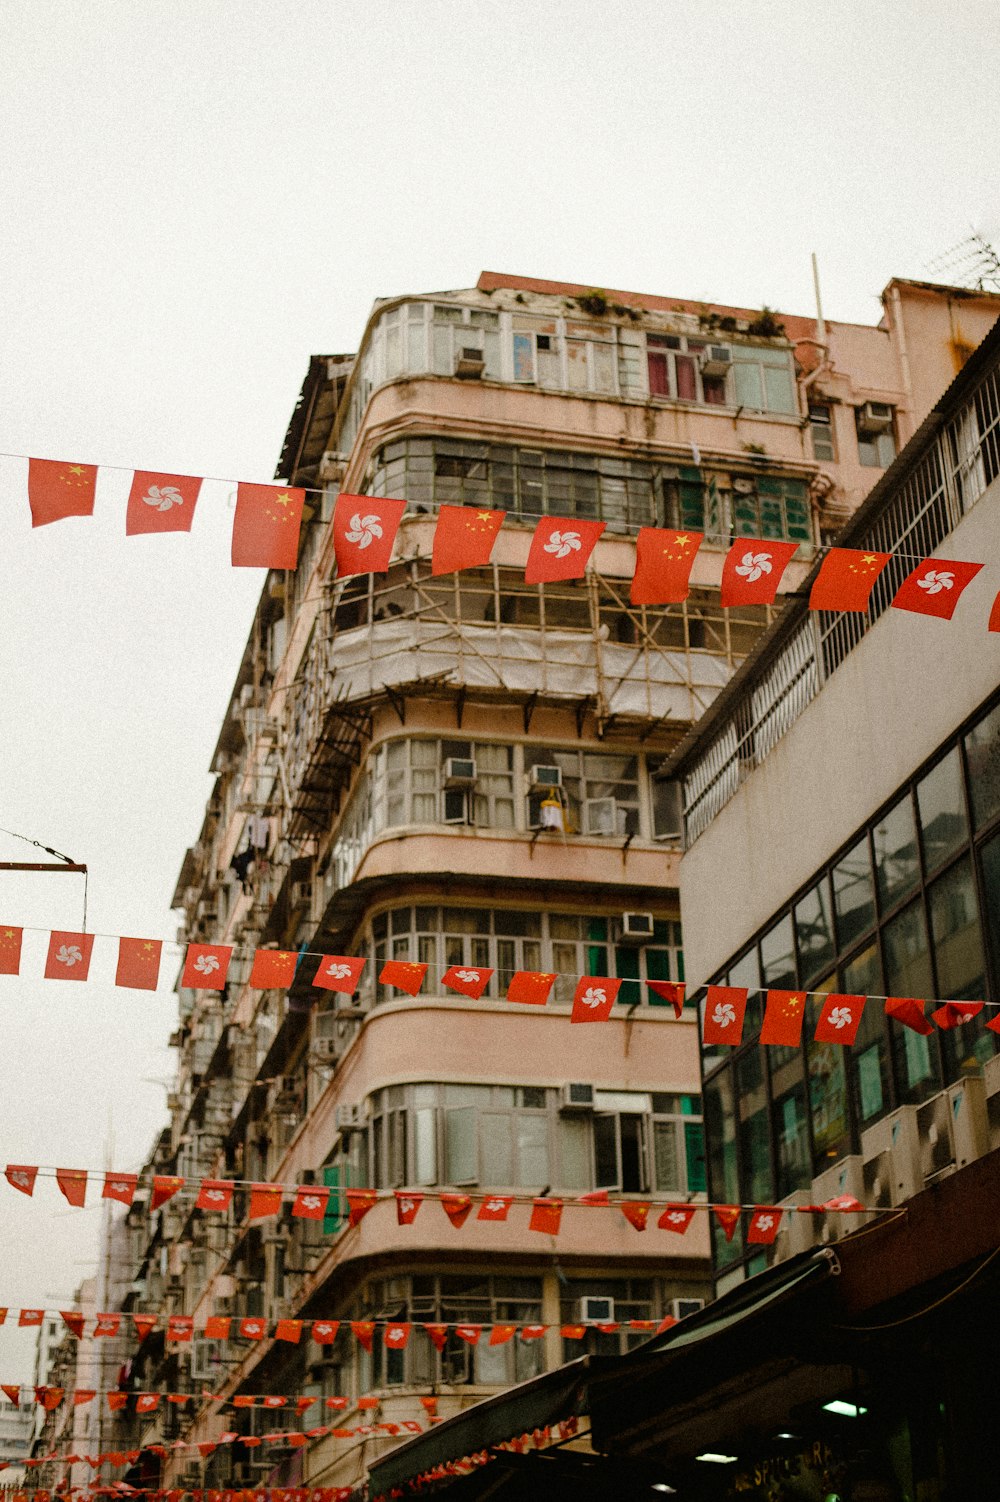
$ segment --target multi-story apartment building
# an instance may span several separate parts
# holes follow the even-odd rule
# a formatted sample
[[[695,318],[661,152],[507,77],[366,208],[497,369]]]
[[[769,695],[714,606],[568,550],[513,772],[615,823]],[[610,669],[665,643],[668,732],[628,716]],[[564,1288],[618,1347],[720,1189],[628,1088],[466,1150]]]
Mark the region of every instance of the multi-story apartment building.
[[[386,1420],[421,1419],[418,1396],[435,1395],[440,1415],[581,1352],[627,1349],[629,1319],[659,1321],[709,1292],[709,1231],[700,1215],[684,1238],[636,1233],[620,1214],[577,1204],[584,1191],[697,1202],[705,1193],[696,1024],[657,1002],[645,982],[684,979],[677,887],[681,824],[678,780],[661,772],[676,744],[714,701],[778,607],[720,608],[721,562],[733,538],[766,535],[800,543],[782,587],[797,588],[821,539],[858,504],[997,314],[997,298],[893,281],[882,326],[871,328],[484,274],[475,289],[379,301],[354,356],[314,357],[288,432],[278,478],[310,489],[297,571],[268,575],[217,746],[215,791],[176,885],[184,938],[237,946],[225,993],[181,991],[172,1115],[147,1167],[156,1174],[330,1186],[327,1219],[246,1221],[241,1195],[227,1215],[203,1215],[182,1192],[152,1215],[140,1195],[126,1219],[135,1259],[128,1308],[195,1315],[403,1320],[452,1326],[441,1351],[416,1330],[405,1350],[358,1349],[344,1326],[334,1344],[196,1340],[189,1349],[150,1335],[137,1352],[128,1379],[135,1389],[343,1396],[379,1395]],[[265,1450],[223,1446],[197,1470],[209,1480],[355,1482],[385,1439],[323,1437],[279,1463]],[[402,497],[408,505],[386,574],[337,578],[329,522],[339,493]],[[630,603],[636,528],[652,523],[706,533],[685,602],[656,608]],[[547,514],[607,523],[584,579],[528,587],[523,569],[535,521]],[[489,567],[433,576],[430,543],[441,503],[503,509],[508,515]],[[289,992],[249,988],[249,955],[262,945],[367,958],[358,991],[350,999],[312,989],[309,957]],[[520,1204],[504,1223],[451,1226],[431,1197],[443,1190],[562,1196],[567,1207],[558,1239],[530,1231]],[[131,1433],[135,1444],[280,1423],[258,1407],[221,1418],[216,1404],[191,1417],[163,1405]],[[568,1004],[578,975],[620,977],[619,1006],[601,1027],[569,1027]],[[546,1325],[543,1339],[470,1346],[453,1335],[457,1322]],[[557,975],[549,1007],[520,1009],[502,998],[518,969]],[[428,965],[425,988],[412,999],[378,981],[388,958]],[[459,963],[495,971],[479,1001],[445,992],[442,972]],[[582,1346],[560,1335],[597,1297],[612,1300],[614,1332],[589,1329]],[[177,1483],[195,1475],[172,1451],[154,1471],[149,1453],[134,1477]],[[348,1225],[343,1192],[353,1185],[383,1192],[359,1225]],[[416,1222],[398,1225],[392,1189],[429,1194]]]

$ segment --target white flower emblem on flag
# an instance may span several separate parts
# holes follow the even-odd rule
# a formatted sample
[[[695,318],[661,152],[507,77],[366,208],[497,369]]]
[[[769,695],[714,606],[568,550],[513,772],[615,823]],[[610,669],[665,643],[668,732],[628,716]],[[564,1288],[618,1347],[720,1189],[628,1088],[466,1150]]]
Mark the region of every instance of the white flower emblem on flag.
[[[31,1181],[29,1175],[15,1172],[9,1175],[11,1182],[15,1185],[25,1188],[29,1186]]]
[[[203,975],[209,975],[221,968],[219,959],[213,955],[200,955],[193,962],[193,969]]]
[[[322,1205],[322,1200],[317,1196],[312,1195],[302,1196],[301,1203],[302,1208],[312,1210],[319,1209]]]
[[[179,489],[174,486],[166,486],[160,487],[153,485],[142,498],[142,502],[161,512],[168,512],[173,505],[183,505],[183,497]]]
[[[393,1344],[399,1344],[405,1339],[405,1332],[400,1329],[396,1328],[388,1331],[387,1336],[388,1341]]]
[[[771,1215],[762,1215],[757,1218],[757,1223],[758,1229],[765,1231],[770,1229],[774,1223],[774,1217]]]
[[[337,979],[344,979],[350,977],[352,973],[352,967],[344,963],[332,963],[328,965],[325,973],[328,978]]]
[[[667,1219],[672,1224],[679,1224],[684,1222],[686,1218],[686,1212],[680,1211],[672,1211],[668,1213]]]
[[[466,1326],[456,1326],[456,1334],[463,1337],[473,1337],[478,1333],[474,1328]]]
[[[850,1025],[853,1019],[851,1008],[838,1006],[833,1008],[829,1014],[828,1021],[830,1025],[839,1030]]]
[[[58,950],[55,957],[58,962],[68,967],[71,967],[82,962],[82,953],[79,947],[75,945],[61,945]]]
[[[265,1397],[265,1406],[272,1407],[278,1407],[283,1406],[283,1399],[279,1397]]]
[[[208,1189],[204,1191],[204,1200],[214,1203],[223,1203],[226,1197],[225,1191],[218,1189]]]
[[[357,512],[350,520],[350,529],[344,534],[347,541],[358,546],[362,550],[368,548],[376,537],[380,538],[384,535],[381,520],[378,514],[370,514],[363,517]]]
[[[476,983],[481,979],[481,975],[478,970],[468,969],[459,969],[455,972],[456,978],[466,983]]]
[[[600,987],[588,987],[581,997],[581,1004],[590,1008],[594,1008],[606,1003],[607,999],[606,989]]]
[[[113,1182],[109,1184],[109,1189],[115,1193],[127,1193],[131,1187],[130,1184],[119,1182]]]
[[[314,1333],[318,1335],[328,1335],[332,1333],[332,1326],[327,1323],[318,1323],[314,1325]]]
[[[919,587],[927,591],[928,595],[934,595],[945,590],[951,590],[954,586],[954,572],[946,570],[929,570],[925,575],[916,581]]]
[[[407,1214],[411,1212],[414,1208],[414,1201],[409,1198],[401,1198],[399,1201],[399,1207],[402,1213]]]
[[[491,1212],[501,1212],[505,1207],[507,1202],[501,1198],[490,1198],[485,1201],[485,1208]]]
[[[256,1335],[262,1333],[262,1324],[258,1321],[248,1321],[244,1327],[247,1333],[251,1335]]]
[[[746,578],[749,583],[754,583],[764,575],[772,572],[772,555],[766,552],[755,553],[748,551],[743,556],[740,564],[736,566],[735,573]]]
[[[730,1003],[718,1003],[712,1014],[712,1022],[717,1026],[724,1029],[735,1023],[736,1017],[735,1007]]]
[[[543,550],[561,559],[567,557],[573,551],[579,551],[582,545],[579,533],[571,530],[565,531],[553,531],[550,536],[549,541],[543,545]]]

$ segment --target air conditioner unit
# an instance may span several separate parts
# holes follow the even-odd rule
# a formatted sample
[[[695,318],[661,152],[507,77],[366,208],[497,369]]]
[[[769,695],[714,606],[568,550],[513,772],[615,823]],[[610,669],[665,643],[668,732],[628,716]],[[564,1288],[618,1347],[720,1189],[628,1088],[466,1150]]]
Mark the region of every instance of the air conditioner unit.
[[[584,818],[585,830],[587,834],[605,837],[613,837],[626,834],[627,811],[619,806],[614,798],[586,799],[584,807]]]
[[[467,788],[475,786],[477,779],[476,762],[470,758],[457,758],[453,757],[446,759],[444,767],[444,787],[449,788]]]
[[[779,1202],[783,1213],[774,1242],[775,1259],[779,1261],[814,1248],[818,1240],[815,1216],[800,1212],[800,1207],[808,1205],[813,1201],[809,1191],[796,1191]]]
[[[463,347],[456,353],[455,368],[455,376],[466,379],[476,379],[481,378],[485,370],[485,361],[483,351],[475,347]]]
[[[578,1320],[583,1323],[613,1323],[615,1319],[614,1308],[614,1299],[609,1297],[585,1296],[580,1298],[578,1306]]]
[[[955,1167],[961,1167],[990,1151],[990,1137],[985,1078],[970,1076],[957,1082],[948,1089]]]
[[[312,1051],[315,1057],[326,1062],[335,1062],[342,1051],[342,1046],[338,1038],[326,1036],[321,1036],[314,1039]]]
[[[732,357],[730,347],[722,345],[710,345],[701,353],[701,367],[703,375],[711,377],[720,377],[726,375],[732,363]]]
[[[923,1187],[923,1168],[916,1107],[904,1106],[891,1113],[863,1132],[861,1138],[862,1154],[865,1164],[866,1188],[869,1182],[869,1163],[876,1158],[883,1159],[878,1176],[878,1188],[881,1188],[883,1174],[887,1175],[888,1203],[897,1206],[921,1191]],[[879,1200],[866,1198],[865,1204],[877,1204]],[[876,1185],[872,1182],[872,1191],[878,1192]]]
[[[562,770],[559,766],[545,765],[534,765],[528,771],[529,787],[533,789],[541,789],[562,788]]]
[[[950,1103],[947,1092],[940,1092],[917,1107],[917,1128],[921,1154],[921,1171],[924,1184],[931,1182],[955,1169],[955,1158],[952,1134]]]
[[[698,1312],[705,1307],[705,1299],[693,1297],[680,1297],[670,1301],[670,1312],[673,1317],[680,1320]]]
[[[865,403],[858,409],[857,420],[858,430],[864,434],[875,435],[892,430],[894,411],[890,405],[879,402],[870,401]]]
[[[192,1342],[191,1351],[190,1374],[192,1379],[210,1381],[216,1380],[225,1368],[224,1355],[224,1343],[219,1340],[197,1337]]]
[[[279,1110],[283,1108],[298,1108],[300,1104],[299,1081],[293,1076],[279,1076],[273,1080],[268,1090],[267,1103],[267,1110]]]
[[[591,1083],[567,1083],[562,1086],[560,1097],[560,1110],[564,1112],[575,1111],[593,1111],[595,1103],[595,1088]]]
[[[343,455],[336,451],[325,451],[320,459],[317,476],[321,481],[328,482],[338,480],[342,477],[344,468],[345,460]]]
[[[652,939],[654,932],[654,914],[643,912],[627,912],[622,914],[619,937],[622,942],[644,942]]]
[[[811,1202],[819,1206],[841,1195],[849,1195],[865,1204],[864,1161],[860,1154],[854,1154],[841,1159],[815,1177],[812,1183]],[[839,1224],[843,1217],[834,1215],[829,1218]]]
[[[363,1108],[359,1103],[352,1105],[338,1105],[335,1109],[335,1126],[338,1132],[345,1132],[363,1130],[365,1124]]]

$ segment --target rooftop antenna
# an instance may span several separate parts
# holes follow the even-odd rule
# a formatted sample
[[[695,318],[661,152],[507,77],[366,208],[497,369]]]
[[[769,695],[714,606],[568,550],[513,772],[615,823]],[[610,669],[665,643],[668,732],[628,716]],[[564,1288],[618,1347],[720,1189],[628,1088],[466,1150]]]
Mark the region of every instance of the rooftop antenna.
[[[817,314],[816,321],[817,339],[820,344],[825,347],[827,342],[826,326],[822,307],[817,256],[815,252],[811,252],[811,258]]]
[[[973,230],[971,234],[928,264],[928,269],[932,274],[950,276],[955,284],[981,291],[1000,292],[1000,257],[990,241],[980,232]]]

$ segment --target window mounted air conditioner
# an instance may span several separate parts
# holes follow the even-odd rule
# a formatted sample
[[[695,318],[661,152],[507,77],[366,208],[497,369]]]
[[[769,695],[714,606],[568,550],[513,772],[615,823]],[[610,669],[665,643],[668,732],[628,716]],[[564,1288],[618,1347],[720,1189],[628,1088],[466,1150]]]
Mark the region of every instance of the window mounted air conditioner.
[[[615,1319],[614,1308],[614,1299],[609,1297],[586,1296],[580,1298],[578,1306],[578,1316],[579,1322],[600,1324],[607,1323],[613,1323]]]
[[[962,1167],[990,1150],[990,1136],[987,1106],[987,1089],[984,1077],[971,1076],[959,1081],[948,1089],[954,1156],[956,1167]]]
[[[874,435],[890,431],[892,427],[894,414],[893,409],[890,405],[879,402],[869,401],[857,410],[857,425],[860,432],[865,434]]]
[[[584,806],[584,816],[586,834],[606,837],[624,836],[627,817],[626,810],[619,807],[614,798],[587,799]]]
[[[693,1297],[681,1297],[670,1300],[670,1312],[673,1317],[680,1320],[698,1312],[705,1307],[705,1299]]]
[[[474,787],[477,781],[476,762],[470,758],[457,758],[453,757],[446,759],[444,767],[444,786],[449,789]]]
[[[865,1161],[866,1187],[870,1181],[869,1164],[876,1158],[880,1159],[878,1175],[878,1191],[889,1195],[880,1202],[898,1205],[923,1190],[923,1173],[922,1154],[915,1106],[903,1106],[861,1133],[862,1156]],[[870,1205],[878,1204],[879,1200],[866,1198],[864,1202]],[[871,1189],[877,1190],[873,1180]]]
[[[593,1111],[595,1103],[595,1088],[591,1083],[574,1082],[564,1084],[561,1089],[560,1100],[560,1108],[561,1112],[576,1111]]]
[[[921,1174],[925,1184],[955,1169],[955,1157],[952,1138],[950,1100],[947,1092],[940,1092],[917,1107],[917,1130],[920,1146],[920,1158]]]
[[[811,1197],[813,1203],[820,1205],[840,1196],[849,1195],[865,1205],[864,1161],[860,1154],[853,1154],[841,1159],[813,1179]],[[850,1217],[835,1216],[830,1217],[838,1226],[843,1218],[845,1222],[844,1230],[853,1229],[854,1223]]]
[[[622,914],[619,938],[624,942],[643,942],[652,939],[654,932],[654,917],[652,913],[638,912],[627,912]]]
[[[316,1058],[325,1062],[335,1062],[341,1051],[341,1045],[338,1038],[327,1036],[314,1038],[313,1045],[313,1052]]]
[[[359,1104],[352,1105],[338,1105],[335,1109],[335,1127],[340,1132],[356,1131],[364,1129],[364,1122],[363,1107]]]
[[[562,787],[562,770],[559,766],[547,765],[533,765],[528,772],[529,787],[533,789],[550,789]]]
[[[709,345],[701,354],[701,367],[703,375],[711,377],[721,377],[726,375],[732,363],[732,357],[730,347],[721,345]]]
[[[464,379],[480,379],[485,371],[485,361],[483,351],[475,347],[463,347],[457,353],[455,363],[455,375]]]

